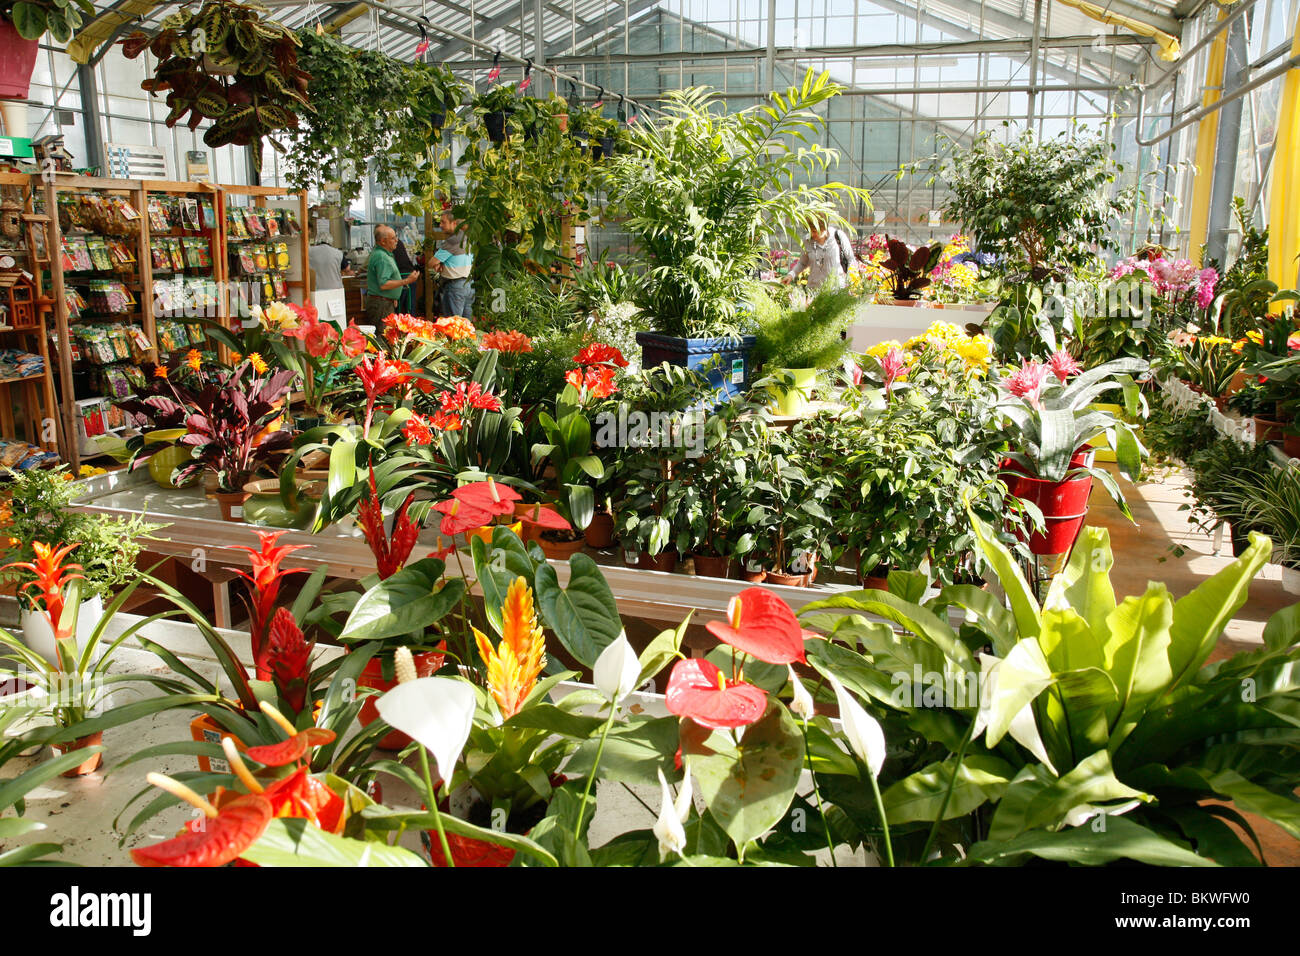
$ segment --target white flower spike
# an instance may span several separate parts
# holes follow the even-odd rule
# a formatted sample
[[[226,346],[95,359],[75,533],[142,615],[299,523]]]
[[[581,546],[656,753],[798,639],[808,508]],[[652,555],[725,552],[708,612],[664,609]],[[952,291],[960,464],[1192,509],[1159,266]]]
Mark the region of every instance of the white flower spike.
[[[661,786],[661,812],[653,830],[659,844],[661,862],[674,853],[681,855],[686,847],[686,838],[682,816],[675,804],[669,785],[660,768],[657,772]],[[690,804],[689,791],[689,771],[682,786],[682,792],[688,794],[685,806],[688,813]]]
[[[815,705],[812,697],[798,677],[792,666],[788,666],[789,677],[792,687],[793,698],[789,709],[794,715],[805,721],[812,719],[815,712]]]
[[[395,729],[406,734],[428,749],[434,756],[439,775],[445,781],[451,781],[457,760],[469,735],[475,710],[475,696],[472,686],[463,680],[439,677],[416,678],[400,684],[378,698],[377,707],[380,717]]]
[[[598,691],[609,701],[616,706],[635,689],[639,680],[641,668],[637,656],[628,641],[625,632],[620,632],[619,637],[603,650],[593,668],[593,680]]]
[[[882,726],[862,708],[837,679],[832,676],[828,678],[836,695],[843,731],[854,754],[866,764],[874,777],[878,777],[886,757],[886,746]]]

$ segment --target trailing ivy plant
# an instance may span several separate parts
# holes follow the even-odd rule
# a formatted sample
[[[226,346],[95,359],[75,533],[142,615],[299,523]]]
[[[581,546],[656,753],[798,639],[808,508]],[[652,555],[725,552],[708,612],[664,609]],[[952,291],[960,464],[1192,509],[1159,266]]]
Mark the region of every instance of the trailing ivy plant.
[[[138,31],[123,39],[123,55],[133,60],[147,49],[158,60],[153,75],[140,85],[152,94],[167,91],[166,103],[170,110],[164,120],[168,128],[187,118],[188,129],[195,130],[205,119],[213,122],[204,135],[204,143],[214,148],[228,144],[251,146],[257,168],[261,169],[264,136],[282,153],[284,148],[273,135],[299,128],[299,114],[313,110],[307,98],[309,74],[298,65],[299,39],[295,33],[276,21],[265,19],[267,9],[259,5],[209,0],[196,12],[186,7],[162,20],[160,32],[154,36]]]
[[[1114,144],[1077,132],[1041,140],[1032,129],[1005,143],[990,130],[982,134],[967,148],[954,143],[948,155],[931,159],[938,175],[952,191],[944,213],[975,235],[980,248],[1030,270],[1031,278],[1042,280],[1054,265],[1095,265],[1098,250],[1116,249],[1117,221],[1134,208],[1137,197],[1135,187],[1115,188],[1123,168],[1113,158]]]

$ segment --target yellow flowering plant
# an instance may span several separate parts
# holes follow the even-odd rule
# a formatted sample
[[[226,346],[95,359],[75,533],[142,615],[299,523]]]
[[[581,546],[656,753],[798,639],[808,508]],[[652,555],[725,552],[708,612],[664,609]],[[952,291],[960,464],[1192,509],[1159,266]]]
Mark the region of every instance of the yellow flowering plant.
[[[1240,351],[1235,349],[1233,341],[1225,336],[1183,333],[1181,338],[1172,339],[1178,348],[1178,367],[1180,375],[1195,389],[1212,398],[1218,398],[1225,395],[1236,373],[1243,368],[1245,360]]]

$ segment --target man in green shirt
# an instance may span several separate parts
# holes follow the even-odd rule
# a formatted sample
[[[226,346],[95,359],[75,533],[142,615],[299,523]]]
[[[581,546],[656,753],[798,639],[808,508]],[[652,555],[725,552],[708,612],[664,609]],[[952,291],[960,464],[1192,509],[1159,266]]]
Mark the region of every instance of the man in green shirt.
[[[369,257],[367,267],[366,322],[379,329],[385,318],[394,313],[402,288],[419,280],[418,269],[403,279],[393,256],[398,240],[395,232],[390,226],[380,225],[375,230],[376,244]]]

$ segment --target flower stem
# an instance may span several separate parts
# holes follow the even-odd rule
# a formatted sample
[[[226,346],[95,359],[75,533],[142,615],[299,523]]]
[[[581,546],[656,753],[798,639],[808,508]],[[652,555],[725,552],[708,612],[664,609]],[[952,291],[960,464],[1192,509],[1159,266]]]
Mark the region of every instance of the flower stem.
[[[808,723],[806,719],[801,721],[801,726],[805,749],[805,758],[812,780],[813,788],[817,809],[822,821],[832,865],[834,867],[838,866],[834,853],[834,844],[825,815],[815,771],[812,766],[808,740]]]
[[[454,869],[455,865],[444,830],[435,790],[432,783],[427,752],[422,744],[419,749],[423,778],[426,786],[428,803],[434,816],[435,824],[444,857],[448,866]]]
[[[876,807],[881,820],[886,854],[887,865],[892,868],[895,864],[889,827],[883,803],[882,797],[875,774],[868,771]]]
[[[928,860],[931,848],[936,838],[959,774],[963,758],[972,736],[975,724],[972,720],[963,738],[958,751],[955,765],[946,791],[938,813],[929,833],[921,855],[922,866]]]
[[[611,702],[611,713],[602,730],[601,736],[593,765],[588,775],[574,831],[575,844],[579,841],[587,803],[603,753],[606,740],[617,713],[617,705]]]

